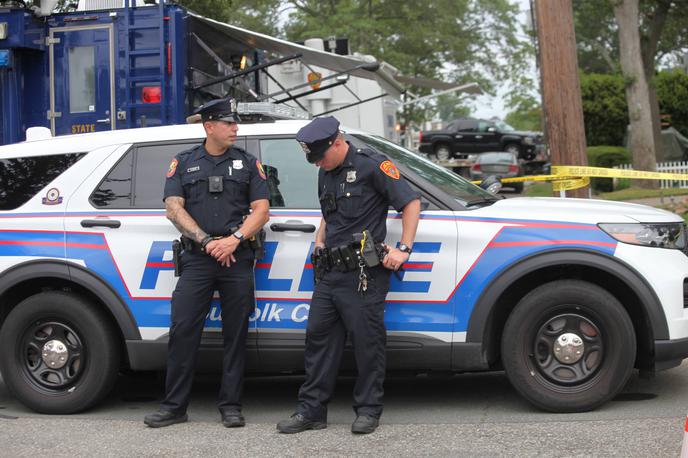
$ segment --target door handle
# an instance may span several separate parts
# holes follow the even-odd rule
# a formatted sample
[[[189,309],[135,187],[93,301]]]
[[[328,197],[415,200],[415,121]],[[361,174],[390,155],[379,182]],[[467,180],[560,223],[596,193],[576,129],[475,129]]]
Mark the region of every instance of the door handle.
[[[476,134],[475,139],[481,139],[484,137],[481,135],[477,135]]]
[[[109,117],[108,118],[96,120],[96,123],[110,123],[110,121],[111,121]]]
[[[90,227],[101,227],[118,228],[121,226],[121,222],[119,220],[101,219],[87,219],[81,221],[81,226],[85,228]]]
[[[274,232],[279,232],[296,231],[308,233],[313,233],[316,229],[315,225],[309,224],[298,224],[278,223],[274,223],[270,225],[270,229]]]

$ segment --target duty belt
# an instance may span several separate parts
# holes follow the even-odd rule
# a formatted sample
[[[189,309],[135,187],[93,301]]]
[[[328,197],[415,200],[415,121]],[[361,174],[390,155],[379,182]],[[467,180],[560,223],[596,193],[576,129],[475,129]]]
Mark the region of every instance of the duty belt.
[[[325,248],[320,251],[319,255],[315,257],[314,262],[319,263],[324,272],[334,270],[341,272],[348,272],[361,269],[359,262],[362,257],[360,250],[360,244],[356,243],[350,244],[332,248]],[[383,243],[375,243],[374,247],[378,261],[381,261],[386,253],[386,250]],[[368,267],[375,267],[368,264]]]

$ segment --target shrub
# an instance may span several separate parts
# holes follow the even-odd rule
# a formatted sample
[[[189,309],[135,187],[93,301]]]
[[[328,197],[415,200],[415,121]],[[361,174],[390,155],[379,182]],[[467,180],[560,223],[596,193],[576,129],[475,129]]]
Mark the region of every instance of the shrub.
[[[628,122],[628,110],[626,102],[623,77],[617,75],[595,74],[581,74],[581,92],[587,145],[610,145],[619,146],[623,145],[624,136]]]
[[[595,146],[587,148],[588,163],[590,166],[612,168],[617,165],[631,163],[632,159],[630,153],[625,148],[617,146]],[[613,179],[609,178],[591,178],[591,187],[594,191],[601,192],[611,192],[613,189]]]

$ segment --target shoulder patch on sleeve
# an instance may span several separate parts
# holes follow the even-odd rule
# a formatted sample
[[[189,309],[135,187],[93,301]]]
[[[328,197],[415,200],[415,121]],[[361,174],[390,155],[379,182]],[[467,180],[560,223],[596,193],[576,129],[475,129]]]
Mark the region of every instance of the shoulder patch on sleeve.
[[[383,173],[392,178],[396,180],[400,179],[400,173],[396,166],[395,166],[391,161],[387,160],[383,162],[379,166]]]
[[[261,163],[259,160],[256,160],[256,165],[259,174],[262,179],[265,180],[267,179],[265,172]]]
[[[171,162],[169,166],[167,174],[166,173],[167,178],[173,177],[175,173],[178,165],[178,161],[176,157],[171,161]]]

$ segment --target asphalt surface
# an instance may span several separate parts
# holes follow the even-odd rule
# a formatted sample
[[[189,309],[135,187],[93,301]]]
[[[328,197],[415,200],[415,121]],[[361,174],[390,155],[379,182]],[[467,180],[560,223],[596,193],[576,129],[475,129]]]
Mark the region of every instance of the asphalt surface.
[[[248,424],[245,428],[227,429],[220,424],[215,402],[220,379],[213,375],[200,375],[196,381],[187,423],[160,429],[148,429],[142,422],[143,416],[156,410],[162,390],[161,376],[153,374],[121,376],[112,394],[98,407],[82,414],[67,416],[45,416],[30,411],[14,400],[0,381],[0,456],[14,457],[43,455],[64,456],[339,456],[365,455],[386,456],[591,456],[679,456],[688,404],[688,365],[687,361],[682,366],[660,373],[650,381],[633,375],[624,391],[615,399],[596,411],[578,414],[552,414],[536,410],[518,396],[502,373],[466,374],[443,377],[390,377],[386,383],[386,404],[381,426],[376,433],[368,436],[353,436],[349,429],[354,416],[349,403],[354,379],[341,377],[330,409],[328,429],[287,436],[275,432],[275,424],[292,413],[301,378],[296,376],[247,378],[244,396],[244,411]]]

